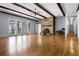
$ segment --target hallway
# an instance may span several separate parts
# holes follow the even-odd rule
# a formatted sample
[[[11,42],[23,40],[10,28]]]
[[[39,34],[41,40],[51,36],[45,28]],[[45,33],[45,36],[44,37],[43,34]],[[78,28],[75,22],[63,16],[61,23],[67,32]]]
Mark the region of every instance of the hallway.
[[[0,39],[0,55],[14,55],[21,56],[25,55],[23,56],[28,55],[29,57],[29,55],[33,56],[33,55],[37,56],[35,55],[41,56],[39,55],[43,56],[41,55],[46,56],[50,56],[48,55],[53,56],[51,55],[57,56],[72,55],[79,55],[79,51],[77,50],[79,50],[78,45],[79,47],[79,44],[77,44],[76,34],[75,36],[74,33],[69,33],[66,41],[65,42],[65,38],[62,34],[62,36],[58,35],[46,35],[48,36],[40,35],[24,35],[23,34],[24,38],[15,37],[17,38],[12,37],[12,39],[8,39],[11,37],[1,38]],[[7,43],[13,43],[11,45]],[[28,44],[25,42],[30,42]],[[24,41],[25,38],[27,41]],[[13,41],[14,40],[16,41]],[[17,41],[18,40],[20,41]]]

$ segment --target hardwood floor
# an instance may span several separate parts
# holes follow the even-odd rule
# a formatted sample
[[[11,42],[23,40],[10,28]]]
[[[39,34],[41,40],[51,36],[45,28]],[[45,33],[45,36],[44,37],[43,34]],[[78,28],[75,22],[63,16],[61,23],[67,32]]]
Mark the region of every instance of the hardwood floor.
[[[65,56],[63,55],[68,56],[66,55],[70,56],[75,55],[79,55],[79,47],[78,49],[79,44],[77,42],[77,38],[75,34],[73,33],[69,33],[66,39],[64,36],[56,35],[45,35],[47,36],[41,35],[25,35],[10,37],[6,37],[0,38],[0,55],[3,56],[13,56],[11,55],[20,56]]]
[[[73,33],[69,33],[66,39],[66,50],[65,55],[74,55],[72,56],[77,55],[79,55],[76,53],[79,53],[77,50],[78,45],[77,36]]]

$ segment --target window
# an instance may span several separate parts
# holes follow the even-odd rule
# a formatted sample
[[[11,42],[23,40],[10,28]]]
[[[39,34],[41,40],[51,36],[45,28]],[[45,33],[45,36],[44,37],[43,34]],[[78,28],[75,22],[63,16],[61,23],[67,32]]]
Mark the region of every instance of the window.
[[[14,20],[10,20],[9,27],[9,31],[10,35],[15,34],[15,25],[16,25]]]
[[[26,33],[26,22],[22,22],[22,33]]]
[[[17,20],[17,25],[18,33],[22,33],[22,22],[18,21]]]

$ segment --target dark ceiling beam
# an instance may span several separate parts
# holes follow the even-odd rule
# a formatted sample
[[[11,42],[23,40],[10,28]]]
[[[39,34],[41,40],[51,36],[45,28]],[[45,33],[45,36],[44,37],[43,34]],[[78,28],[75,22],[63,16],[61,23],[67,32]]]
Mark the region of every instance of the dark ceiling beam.
[[[0,8],[3,8],[4,9],[13,11],[24,15],[35,18],[39,20],[42,20],[38,18],[27,14],[14,10],[3,6],[0,6]]]
[[[77,12],[79,9],[79,3],[78,5]]]
[[[56,22],[55,16],[53,19],[53,33],[55,36],[55,32],[56,24],[55,26]]]
[[[11,3],[13,4],[24,9],[36,14],[44,18],[46,18],[46,17],[36,12],[25,7],[21,5],[16,3]]]
[[[63,15],[64,17],[65,15],[65,14],[62,7],[60,3],[57,3],[57,4]]]
[[[38,21],[38,20],[33,19],[23,16],[15,14],[2,11],[0,11],[1,13],[5,13],[6,14],[15,16],[27,19],[31,20]]]
[[[54,17],[56,17],[54,15],[44,8],[44,7],[37,3],[34,3],[35,5],[39,7],[50,15]]]

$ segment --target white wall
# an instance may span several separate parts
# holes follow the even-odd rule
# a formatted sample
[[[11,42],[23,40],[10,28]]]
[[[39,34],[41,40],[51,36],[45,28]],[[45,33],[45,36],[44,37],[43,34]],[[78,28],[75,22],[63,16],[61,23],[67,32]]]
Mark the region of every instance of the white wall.
[[[77,18],[78,20],[78,42],[79,40],[79,10],[78,12]]]
[[[31,26],[30,24],[31,28],[30,26],[31,32],[32,33],[36,33],[37,35],[38,31],[38,22],[37,22],[30,20]]]
[[[77,34],[78,30],[78,23],[77,22],[78,20],[77,17],[74,23],[74,33]]]
[[[58,17],[54,20],[56,20],[55,23],[55,28],[56,26],[55,31],[60,30],[63,28],[65,28],[65,17],[61,16],[59,17]]]
[[[69,17],[65,16],[65,38],[69,32],[69,23],[68,18]]]
[[[0,14],[0,36],[5,36],[10,34],[8,34],[9,30],[8,32],[8,25],[7,27],[8,23],[8,20],[9,16],[5,14],[1,13]],[[4,18],[4,16],[5,16],[5,17]]]

